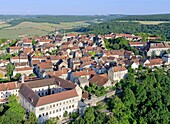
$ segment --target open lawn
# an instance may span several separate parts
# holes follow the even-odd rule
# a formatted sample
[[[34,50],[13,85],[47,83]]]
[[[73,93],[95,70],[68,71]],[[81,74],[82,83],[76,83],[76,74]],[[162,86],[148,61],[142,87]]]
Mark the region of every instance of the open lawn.
[[[11,26],[8,24],[4,23],[0,23],[0,38],[14,39],[19,37],[19,35],[27,34],[25,35],[30,36],[38,35],[40,36],[48,34],[52,31],[62,29],[68,29],[82,26],[86,26],[91,25],[82,21],[78,21],[80,22],[62,22],[58,24],[44,23],[27,22],[23,22],[15,26],[11,27],[5,27],[7,26]]]

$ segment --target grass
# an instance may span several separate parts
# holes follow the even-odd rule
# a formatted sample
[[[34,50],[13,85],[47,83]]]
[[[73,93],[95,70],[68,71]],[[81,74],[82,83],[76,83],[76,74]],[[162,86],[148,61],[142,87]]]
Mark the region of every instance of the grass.
[[[7,27],[12,25],[5,23],[7,22],[0,21],[0,28],[2,28]]]
[[[27,34],[25,35],[30,36],[38,35],[40,36],[48,34],[53,31],[56,30],[63,29],[67,29],[83,26],[87,26],[90,24],[83,22],[85,21],[81,21],[77,22],[63,22],[59,24],[42,23],[28,22],[23,22],[15,26],[11,27],[6,27],[11,25],[4,23],[0,23],[0,38],[14,39],[19,38],[19,35],[23,35]]]

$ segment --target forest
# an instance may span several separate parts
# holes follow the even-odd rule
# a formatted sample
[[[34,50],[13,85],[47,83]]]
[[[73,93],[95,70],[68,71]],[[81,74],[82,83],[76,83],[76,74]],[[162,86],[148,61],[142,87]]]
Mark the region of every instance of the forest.
[[[100,106],[89,108],[86,111],[85,115],[76,119],[76,120],[71,123],[74,124],[104,124],[102,123],[111,124],[169,124],[170,122],[170,70],[166,71],[163,70],[165,69],[158,68],[153,71],[153,70],[148,68],[144,69],[143,69],[141,65],[138,70],[139,71],[132,70],[134,69],[129,69],[129,72],[127,78],[122,80],[118,83],[116,84],[117,88],[117,90],[122,90],[123,92],[117,96],[110,98],[106,101],[106,104],[105,109],[106,109],[111,112],[110,114],[106,114],[106,112],[102,112],[102,108]]]
[[[152,15],[131,15],[123,17],[119,19],[116,20],[120,20],[135,21],[170,21],[170,14],[156,14]]]
[[[113,20],[99,24],[91,25],[87,27],[80,28],[69,30],[67,31],[72,31],[86,33],[93,33],[97,35],[98,34],[107,34],[112,32],[115,33],[128,33],[137,34],[144,33],[153,35],[157,36],[161,36],[163,39],[164,40],[170,40],[170,23],[164,23],[156,25],[149,25],[141,24],[138,22],[121,22]]]

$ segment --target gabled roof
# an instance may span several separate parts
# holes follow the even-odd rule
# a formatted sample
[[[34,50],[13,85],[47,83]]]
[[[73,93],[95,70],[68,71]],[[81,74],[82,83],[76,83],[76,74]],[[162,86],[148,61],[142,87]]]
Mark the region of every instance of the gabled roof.
[[[36,107],[52,103],[59,101],[65,100],[66,99],[73,98],[78,96],[77,91],[75,89],[62,92],[58,93],[45,96],[41,97],[38,96],[31,88],[24,84],[23,83],[19,91],[22,95],[23,96],[27,99],[29,103],[30,103],[35,107]]]
[[[89,81],[90,84],[92,84],[96,83],[98,86],[102,86],[107,83],[109,79],[105,77],[98,75],[96,75],[92,77]]]
[[[7,83],[1,83],[0,86],[0,91],[3,91],[17,89],[18,87],[17,82],[11,82]]]
[[[112,67],[113,72],[118,72],[128,70],[123,66],[114,66],[116,67]]]

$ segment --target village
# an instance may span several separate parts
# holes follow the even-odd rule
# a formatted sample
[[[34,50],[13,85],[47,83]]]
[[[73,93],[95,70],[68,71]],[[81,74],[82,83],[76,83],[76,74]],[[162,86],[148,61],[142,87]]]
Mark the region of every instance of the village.
[[[114,87],[122,79],[126,78],[129,70],[132,69],[136,71],[140,68],[150,68],[152,69],[162,67],[169,68],[170,60],[170,53],[169,55],[170,46],[168,42],[158,41],[160,37],[148,37],[146,42],[142,42],[142,36],[136,36],[132,34],[116,34],[112,33],[105,35],[98,35],[90,34],[86,35],[82,34],[73,34],[69,33],[61,35],[48,35],[40,37],[36,36],[29,38],[25,36],[17,41],[14,46],[10,46],[0,51],[0,54],[9,54],[14,55],[8,60],[0,59],[0,79],[2,79],[0,86],[0,104],[5,104],[8,100],[8,96],[15,95],[18,97],[19,101],[26,111],[35,113],[35,114],[40,124],[51,118],[59,118],[61,121],[66,113],[70,114],[78,111],[83,114],[86,108],[90,106],[96,106],[96,103],[117,93]],[[138,55],[132,51],[123,49],[115,50],[106,48],[106,40],[117,39],[122,38],[128,41],[128,46],[138,51]],[[12,41],[9,40],[1,44],[1,48]],[[15,67],[11,70],[6,68],[11,66]],[[11,80],[16,77],[19,77],[15,80]],[[12,79],[6,81],[8,78]]]

